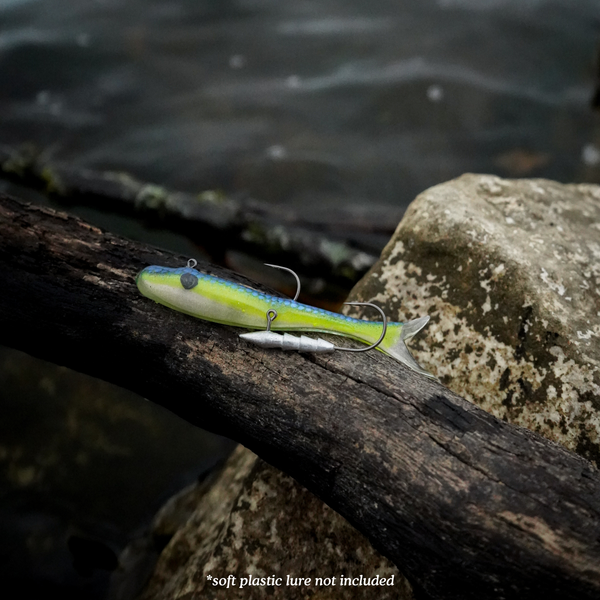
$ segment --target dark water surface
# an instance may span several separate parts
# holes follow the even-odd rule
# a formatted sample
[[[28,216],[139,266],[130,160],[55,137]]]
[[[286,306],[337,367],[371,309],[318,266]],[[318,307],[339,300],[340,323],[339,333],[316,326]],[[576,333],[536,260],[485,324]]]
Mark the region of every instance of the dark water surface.
[[[347,203],[405,206],[423,189],[466,172],[489,172],[512,177],[541,176],[564,181],[600,182],[600,116],[590,110],[600,18],[600,0],[149,0],[0,0],[0,144],[35,143],[50,158],[83,167],[128,171],[142,179],[189,191],[219,188],[305,209]],[[6,350],[0,353],[0,596],[6,597],[9,580],[18,585],[14,597],[39,597],[54,588],[66,597],[103,597],[113,557],[144,526],[162,498],[197,475],[227,449],[223,442],[178,422],[144,401],[85,378],[69,378],[65,371]],[[126,226],[106,215],[101,225],[117,231]],[[159,244],[183,249],[186,243],[161,237]]]
[[[516,176],[547,176],[563,181],[598,179],[600,156],[598,121],[589,109],[600,9],[598,0],[323,0],[145,0],[5,0],[0,3],[0,142],[35,141],[52,156],[83,166],[128,170],[144,179],[191,191],[209,188],[248,191],[262,199],[304,205],[353,201],[408,204],[422,189],[469,171]]]

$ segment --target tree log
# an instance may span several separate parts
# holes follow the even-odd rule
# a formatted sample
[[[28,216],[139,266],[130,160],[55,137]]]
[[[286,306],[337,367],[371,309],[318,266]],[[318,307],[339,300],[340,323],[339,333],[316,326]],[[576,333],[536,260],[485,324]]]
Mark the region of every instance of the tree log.
[[[141,219],[153,226],[166,228],[184,235],[207,251],[209,255],[222,262],[224,253],[232,248],[270,261],[281,260],[307,276],[327,278],[347,290],[358,281],[374,263],[403,212],[393,207],[370,207],[368,212],[357,206],[334,210],[299,211],[242,196],[234,197],[213,191],[196,194],[173,191],[155,184],[140,181],[125,173],[94,171],[51,162],[31,148],[16,149],[0,144],[0,174],[7,179],[25,186],[41,190],[63,204],[77,204]]]
[[[200,321],[153,303],[139,294],[133,278],[146,264],[182,265],[183,258],[106,233],[74,217],[0,196],[0,342],[31,354],[116,383],[168,408],[193,424],[236,439],[270,463],[287,472],[350,521],[405,573],[422,597],[450,599],[518,598],[595,599],[600,597],[600,473],[586,460],[531,432],[500,421],[431,380],[421,377],[378,352],[316,356],[255,349],[238,339],[238,329]]]

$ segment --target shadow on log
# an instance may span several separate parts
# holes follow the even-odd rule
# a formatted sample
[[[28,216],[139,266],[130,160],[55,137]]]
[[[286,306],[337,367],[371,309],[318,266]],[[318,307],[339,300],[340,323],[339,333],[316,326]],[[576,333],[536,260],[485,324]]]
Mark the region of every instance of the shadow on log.
[[[309,356],[250,348],[238,338],[239,330],[196,320],[153,303],[139,295],[133,278],[147,264],[181,265],[185,259],[105,233],[73,217],[0,196],[0,342],[31,354],[119,384],[161,404],[193,424],[236,439],[302,483],[364,533],[378,550],[395,562],[423,597],[451,599],[520,598],[592,599],[600,597],[600,474],[589,462],[527,430],[511,426],[487,414],[435,382],[421,377],[380,353]]]

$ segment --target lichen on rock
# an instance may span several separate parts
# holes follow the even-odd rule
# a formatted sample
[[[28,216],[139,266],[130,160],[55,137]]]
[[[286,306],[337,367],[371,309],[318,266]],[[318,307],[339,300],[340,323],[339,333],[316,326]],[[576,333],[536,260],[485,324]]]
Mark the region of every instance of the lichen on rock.
[[[600,186],[566,185],[540,180],[509,181],[486,175],[467,175],[427,190],[412,203],[380,259],[352,292],[348,300],[375,300],[384,308],[390,319],[404,321],[427,314],[432,316],[429,326],[412,342],[417,359],[454,391],[504,420],[532,429],[600,464]],[[291,573],[307,576],[355,573],[395,575],[395,588],[378,588],[376,597],[412,598],[410,586],[391,563],[376,553],[368,542],[338,515],[294,481],[240,447],[209,491],[193,499],[199,503],[188,522],[178,530],[162,556],[142,599],[181,597],[232,598],[375,598],[372,588],[253,588],[229,590],[207,585],[206,575]]]
[[[344,598],[365,600],[376,597],[381,599],[412,600],[411,587],[392,563],[374,550],[368,541],[340,516],[287,475],[267,464],[247,449],[239,446],[211,486],[197,486],[185,492],[176,504],[187,510],[188,498],[195,503],[196,507],[185,525],[176,527],[173,538],[161,555],[154,573],[139,600],[175,598],[240,599],[297,599],[312,598],[331,599]],[[394,586],[340,586],[340,576],[373,578],[377,574],[388,579],[394,577]],[[164,535],[176,520],[168,509],[155,519],[154,534]],[[281,585],[250,585],[240,588],[240,577],[275,578],[282,578]],[[236,576],[235,585],[228,587],[213,584],[213,578],[226,578],[230,575]],[[309,584],[287,585],[287,575],[312,579]],[[327,578],[336,577],[335,585],[316,585],[316,577]]]
[[[502,419],[531,429],[600,464],[600,186],[588,185],[566,185],[544,180],[506,180],[493,176],[469,174],[424,191],[411,205],[378,262],[353,290],[351,300],[374,300],[384,307],[391,319],[403,321],[427,314],[433,318],[427,328],[413,341],[414,353],[425,367],[439,377],[449,388]]]

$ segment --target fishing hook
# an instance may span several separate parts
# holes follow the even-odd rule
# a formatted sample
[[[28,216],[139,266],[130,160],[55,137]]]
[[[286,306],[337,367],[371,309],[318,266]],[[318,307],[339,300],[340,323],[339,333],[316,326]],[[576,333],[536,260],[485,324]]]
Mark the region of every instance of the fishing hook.
[[[267,266],[286,271],[290,273],[296,278],[297,288],[295,296],[293,297],[293,301],[296,301],[300,294],[301,289],[301,285],[299,277],[292,269],[285,267],[277,265],[272,264],[264,263],[266,267]]]
[[[365,302],[348,302],[343,304],[358,306],[369,306],[376,309],[382,315],[382,331],[378,340],[374,343],[368,346],[361,348],[351,348],[339,347],[327,341],[320,338],[315,339],[302,335],[299,337],[286,333],[282,334],[271,331],[272,322],[277,318],[277,311],[273,309],[269,309],[266,314],[267,322],[266,330],[251,333],[241,334],[239,337],[263,348],[279,348],[285,350],[295,350],[301,352],[331,353],[337,350],[348,352],[363,352],[376,348],[383,340],[387,331],[387,318],[382,309],[373,303]]]

